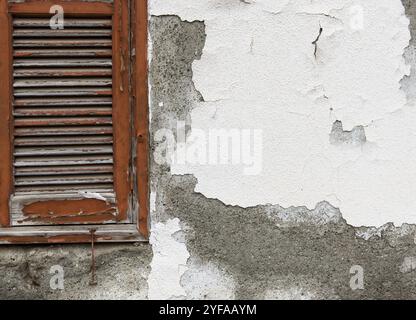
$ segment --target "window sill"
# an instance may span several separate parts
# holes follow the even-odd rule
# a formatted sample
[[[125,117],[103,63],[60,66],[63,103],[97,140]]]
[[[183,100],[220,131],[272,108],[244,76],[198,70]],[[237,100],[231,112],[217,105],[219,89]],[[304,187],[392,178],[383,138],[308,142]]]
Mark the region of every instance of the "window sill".
[[[72,243],[91,243],[92,239],[91,230],[95,230],[94,235],[94,243],[141,242],[147,242],[147,239],[140,234],[135,224],[126,224],[124,225],[84,225],[72,226],[69,228],[64,226],[22,227],[4,228],[0,229],[0,244],[49,244]]]

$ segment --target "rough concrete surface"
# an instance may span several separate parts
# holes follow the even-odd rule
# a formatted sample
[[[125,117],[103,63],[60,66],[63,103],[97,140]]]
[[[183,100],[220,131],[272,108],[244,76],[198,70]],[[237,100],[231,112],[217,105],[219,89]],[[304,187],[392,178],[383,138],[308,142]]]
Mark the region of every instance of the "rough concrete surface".
[[[398,209],[382,217],[380,224],[352,224],[338,207],[337,196],[322,197],[315,206],[311,206],[318,193],[313,196],[307,206],[295,204],[286,206],[277,199],[270,204],[259,202],[249,206],[238,192],[239,188],[261,194],[262,185],[244,181],[223,198],[214,196],[211,187],[220,193],[227,187],[216,172],[211,175],[188,168],[172,168],[170,163],[157,163],[154,153],[166,144],[163,133],[170,130],[178,140],[177,123],[183,121],[188,138],[202,122],[223,124],[230,121],[229,114],[223,109],[249,108],[251,95],[257,94],[240,85],[243,81],[254,82],[274,79],[237,79],[235,83],[227,83],[231,77],[242,76],[238,72],[242,65],[222,53],[238,49],[244,63],[267,56],[272,61],[277,57],[258,50],[267,43],[264,38],[246,39],[246,31],[253,27],[246,19],[258,16],[255,25],[260,28],[262,21],[270,27],[278,20],[301,32],[313,25],[314,29],[292,38],[288,44],[299,49],[311,72],[309,89],[304,97],[305,86],[294,90],[294,95],[302,95],[301,101],[313,101],[311,108],[318,111],[300,113],[299,105],[295,106],[286,134],[296,133],[296,119],[313,118],[327,114],[324,125],[317,121],[289,141],[293,144],[307,134],[312,135],[317,131],[329,150],[350,164],[360,158],[363,148],[371,148],[388,137],[382,136],[375,142],[378,125],[371,126],[371,111],[356,118],[350,115],[347,106],[333,116],[338,104],[354,101],[341,98],[338,91],[330,85],[332,74],[325,67],[339,62],[332,41],[359,41],[361,46],[366,42],[356,34],[346,38],[336,36],[341,27],[348,1],[322,1],[314,6],[296,7],[293,1],[202,1],[194,6],[185,0],[167,2],[152,0],[149,36],[150,46],[151,186],[151,236],[149,244],[97,245],[96,257],[98,285],[89,286],[91,254],[89,245],[29,246],[0,246],[0,298],[71,299],[295,299],[416,299],[416,264],[415,225],[405,223],[399,226],[389,222],[388,217],[402,214]],[[393,79],[392,74],[401,67],[395,66],[387,72],[389,80],[379,85],[383,88],[395,87],[391,96],[402,100],[399,83],[411,101],[413,74],[401,81],[402,71]],[[65,269],[65,290],[51,290],[49,268],[59,264]],[[410,33],[414,33],[416,12],[412,0],[403,0],[403,8],[395,0],[392,16],[403,9],[410,20]],[[275,102],[271,100],[249,111],[234,112],[233,127],[246,115],[264,109],[269,117]],[[363,268],[364,287],[356,290],[351,287],[351,270],[355,265]],[[218,61],[226,61],[231,67],[215,79],[209,74],[204,75],[211,63],[217,72]],[[404,53],[397,49],[406,41],[391,40],[396,51],[388,58],[400,65]],[[284,190],[287,176],[272,176],[268,184]],[[383,9],[373,8],[380,18],[389,16],[380,25],[397,19],[386,13],[387,2],[383,2]],[[368,211],[365,205],[360,212],[353,198],[344,197],[343,202],[353,201],[355,210],[364,222]],[[237,40],[232,44],[232,36],[221,43],[215,41],[222,33],[230,32]],[[408,64],[413,64],[411,49],[414,39],[404,55]],[[269,35],[287,32],[283,23]],[[399,34],[406,39],[401,19]],[[234,89],[244,97],[236,102]],[[304,77],[303,71],[295,69],[295,76]],[[297,83],[295,78],[286,79],[290,86]],[[376,2],[372,1],[365,9],[371,11]],[[286,89],[286,83],[279,77],[279,85]],[[239,12],[241,18],[226,20],[227,15],[237,17]],[[278,59],[285,58],[290,51],[285,51]],[[313,146],[306,146],[306,152],[313,150]],[[238,199],[238,204],[225,199]],[[364,120],[354,124],[354,119]],[[277,129],[276,124],[267,129]],[[297,27],[303,21],[306,26]],[[296,189],[286,192],[302,192]],[[286,64],[296,63],[290,59]],[[377,198],[382,204],[385,199]],[[295,144],[293,150],[301,147]]]
[[[149,265],[152,257],[151,250],[147,244],[128,245],[96,245],[95,257],[96,265],[97,285],[90,285],[91,277],[91,248],[87,245],[20,246],[6,246],[0,247],[0,271],[2,275],[0,279],[0,299],[78,299],[82,300],[91,299],[147,299],[147,280],[150,269]],[[54,274],[53,267],[58,265],[64,269],[64,289],[51,290],[50,282]]]

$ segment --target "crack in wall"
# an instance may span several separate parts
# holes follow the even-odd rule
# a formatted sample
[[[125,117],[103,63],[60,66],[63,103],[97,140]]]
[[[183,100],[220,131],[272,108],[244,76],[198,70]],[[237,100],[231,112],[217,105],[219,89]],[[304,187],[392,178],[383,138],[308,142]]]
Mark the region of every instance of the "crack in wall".
[[[319,41],[322,34],[323,30],[322,26],[320,24],[319,32],[317,37],[312,43],[314,46],[314,56],[316,60],[317,58],[318,45],[318,41]]]

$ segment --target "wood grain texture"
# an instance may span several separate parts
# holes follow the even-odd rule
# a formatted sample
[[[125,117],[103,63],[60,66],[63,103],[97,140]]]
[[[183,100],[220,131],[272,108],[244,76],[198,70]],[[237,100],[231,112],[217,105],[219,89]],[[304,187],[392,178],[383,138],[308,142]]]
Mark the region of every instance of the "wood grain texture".
[[[86,45],[80,48],[60,47],[61,40],[66,37],[76,41],[83,37],[93,41],[107,40],[112,41],[111,17],[92,17],[88,18],[72,15],[68,23],[74,27],[66,25],[64,30],[52,30],[42,14],[27,16],[19,14],[13,15],[13,27],[14,68],[13,93],[15,100],[13,112],[15,136],[14,151],[14,190],[16,195],[22,192],[36,192],[63,190],[67,186],[67,192],[92,187],[102,190],[111,189],[113,184],[113,172],[108,170],[109,165],[113,170],[113,123],[112,42],[109,47],[105,44],[101,47]],[[58,224],[67,221],[74,223],[98,223],[98,217],[87,217],[83,215],[50,219]],[[19,39],[47,41],[52,47],[20,47]],[[104,127],[111,128],[111,132],[101,134],[97,131]],[[27,224],[38,222],[33,219],[26,219]],[[89,6],[84,2],[82,6],[87,13]],[[96,96],[106,96],[105,103],[103,98],[92,98]],[[63,199],[61,205],[66,206]],[[104,72],[103,76],[96,75]]]
[[[52,224],[56,225],[70,223],[101,223],[114,221],[117,214],[117,210],[114,204],[102,200],[94,199],[76,199],[72,200],[51,200],[34,202],[26,205],[22,208],[23,216],[23,220],[20,222],[36,222],[44,224]]]
[[[90,229],[96,230],[95,235],[96,242],[141,242],[146,241],[137,231],[136,225],[95,225],[81,226],[72,226],[69,228],[66,226],[43,226],[42,228],[36,227],[17,227],[0,229],[0,243],[5,244],[54,243],[91,243]]]
[[[127,64],[129,51],[129,27],[128,22],[129,20],[128,1],[116,0],[114,4],[113,29],[113,119],[114,141],[114,183],[119,213],[118,217],[119,221],[125,221],[128,217],[129,201],[131,189],[130,178],[131,140],[131,117],[129,93],[129,73]]]
[[[0,126],[0,148],[1,152],[0,171],[0,225],[6,227],[10,225],[9,204],[9,198],[12,191],[12,149],[11,139],[12,135],[11,131],[12,115],[11,108],[12,92],[11,88],[12,70],[11,65],[12,57],[11,34],[11,20],[8,14],[7,7],[7,1],[0,1],[0,74],[2,75],[0,78],[0,112],[2,119],[2,123]]]
[[[148,70],[147,53],[148,17],[147,0],[134,0],[133,28],[134,38],[135,57],[133,86],[135,100],[134,109],[134,116],[135,138],[137,142],[136,155],[136,163],[137,187],[139,207],[139,211],[138,228],[141,235],[147,239],[149,235],[149,222],[148,218],[149,214],[149,131],[148,88]]]
[[[65,14],[73,14],[89,16],[94,15],[111,15],[113,12],[113,6],[111,3],[95,2],[74,1],[58,0],[25,0],[25,2],[19,3],[13,3],[9,4],[9,13],[32,14],[44,14],[49,15],[49,11],[51,7],[55,5],[59,5],[63,7]]]
[[[11,81],[12,77],[11,22],[8,13],[23,13],[23,18],[14,22],[17,27],[28,29],[15,32],[15,75],[17,80],[15,86],[16,100],[13,104],[17,118],[16,141],[16,175],[19,184],[29,186],[21,189],[24,194],[32,194],[31,178],[36,171],[36,181],[48,181],[52,176],[72,175],[67,182],[78,183],[85,178],[72,169],[75,164],[87,175],[93,170],[100,181],[112,181],[108,175],[114,170],[114,212],[110,213],[118,223],[128,223],[132,183],[131,172],[138,174],[136,184],[139,207],[138,225],[123,224],[105,227],[101,225],[61,227],[56,226],[0,228],[0,243],[33,243],[90,242],[89,227],[97,227],[97,242],[143,241],[148,238],[149,156],[147,65],[147,0],[116,0],[112,3],[59,0],[25,0],[25,2],[0,5],[0,27],[7,23],[8,37],[0,37],[0,49],[7,45],[8,77],[8,111],[12,122]],[[71,29],[62,33],[63,39],[56,40],[51,32],[48,39],[37,39],[40,34],[35,28],[43,28],[47,18],[25,18],[33,14],[49,15],[49,7],[57,4],[63,6],[66,14],[77,16],[84,16],[84,20],[76,19],[68,20],[71,27],[110,27],[108,17],[112,16],[112,41],[107,39],[109,32],[99,31],[93,41],[78,39]],[[76,214],[61,211],[69,204],[84,206],[87,201],[69,203],[64,198],[62,202],[47,203],[48,213],[40,218],[60,224],[76,222],[85,223],[105,223],[108,213],[103,210],[103,215],[86,214],[81,222]],[[64,78],[55,89],[49,90],[50,80],[41,78],[58,77]],[[7,140],[9,147],[9,161],[13,153],[10,143],[11,129],[0,127],[0,133],[9,135]],[[112,91],[102,88],[110,85],[108,80],[98,78],[109,76],[112,69]],[[52,191],[40,185],[36,192],[49,196]],[[133,40],[134,64],[130,65],[130,36]],[[0,215],[0,226],[10,226],[9,214],[6,220]],[[91,188],[84,191],[112,192],[111,183],[106,190]],[[79,147],[73,147],[73,135],[80,135]],[[82,154],[88,149],[89,154],[78,159],[72,155],[78,151]],[[39,154],[38,145],[46,146],[47,156]],[[50,219],[50,208],[55,208],[61,213]],[[3,169],[7,169],[11,184],[11,160]],[[84,80],[86,89],[72,88]],[[0,205],[8,204],[11,189]],[[109,154],[108,146],[114,143],[114,155]],[[52,192],[66,193],[65,185]],[[137,148],[132,158],[132,138]],[[64,133],[59,127],[63,125],[70,125]],[[5,71],[3,63],[3,58],[0,62],[0,71]],[[134,163],[135,169],[131,171],[131,159],[135,159]],[[55,118],[63,112],[65,120]],[[113,121],[113,127],[108,119],[111,114]],[[97,78],[81,80],[84,76]],[[129,1],[134,11],[129,12]],[[65,54],[67,46],[73,48]],[[129,27],[130,13],[133,22]],[[1,50],[0,57],[4,56],[5,50]],[[0,110],[6,111],[2,102]],[[0,176],[3,171],[0,163]],[[48,88],[49,94],[42,87]],[[90,144],[88,139],[96,143]],[[36,219],[40,216],[33,214]]]

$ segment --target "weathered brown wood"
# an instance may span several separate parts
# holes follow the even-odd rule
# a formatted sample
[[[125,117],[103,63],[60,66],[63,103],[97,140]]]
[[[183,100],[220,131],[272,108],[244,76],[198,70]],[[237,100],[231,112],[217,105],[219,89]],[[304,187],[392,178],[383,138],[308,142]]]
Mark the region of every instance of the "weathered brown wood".
[[[14,51],[14,58],[29,57],[87,57],[111,57],[112,53],[111,49],[64,49],[66,50],[58,49],[18,49]]]
[[[32,76],[41,77],[89,77],[96,76],[94,77],[111,76],[112,72],[111,68],[85,68],[81,69],[71,68],[60,68],[62,69],[56,68],[51,69],[49,68],[36,69],[24,68],[20,68],[16,70],[15,69],[13,74],[15,78],[28,77],[34,77]]]
[[[12,91],[11,87],[12,71],[11,67],[12,57],[11,34],[11,22],[8,14],[6,1],[1,1],[0,4],[0,87],[0,112],[2,120],[0,127],[0,148],[1,152],[0,171],[0,226],[5,227],[9,226],[10,222],[9,209],[9,198],[12,191],[12,150],[11,139],[12,135],[11,128],[12,115],[11,108],[11,103]]]
[[[34,221],[45,224],[53,224],[57,225],[67,223],[100,223],[114,221],[117,214],[117,209],[115,205],[106,201],[95,199],[80,199],[66,200],[53,200],[39,201],[27,204],[23,207],[22,211],[24,219],[20,222]]]
[[[16,157],[21,156],[41,156],[64,155],[84,155],[89,154],[87,155],[98,154],[112,154],[113,151],[112,146],[93,146],[95,145],[90,146],[86,145],[81,147],[67,146],[45,147],[15,147],[14,154]]]
[[[43,89],[35,88],[15,89],[14,92],[15,97],[19,98],[20,97],[39,97],[74,96],[108,96],[112,95],[112,90],[107,88],[95,87],[91,87],[85,88],[79,87],[81,88],[65,88]]]
[[[15,169],[15,176],[40,176],[45,175],[49,176],[56,175],[66,175],[83,173],[84,174],[110,173],[114,172],[113,171],[113,165],[91,165],[87,166],[83,165],[81,166],[62,166],[40,167],[19,167]]]
[[[18,58],[14,59],[13,66],[16,67],[107,67],[112,66],[111,59],[84,59],[80,58],[76,59],[77,58],[65,59],[22,59]]]
[[[60,39],[54,43],[53,39],[36,41],[32,39],[20,38],[15,40],[15,75],[16,79],[15,90],[16,98],[14,103],[16,122],[16,172],[18,193],[43,193],[49,197],[54,192],[63,192],[67,195],[68,190],[78,191],[77,184],[81,183],[79,190],[104,192],[111,192],[113,185],[106,180],[94,181],[83,179],[91,173],[91,167],[98,168],[94,175],[99,179],[107,176],[114,164],[116,200],[118,213],[113,221],[128,222],[129,197],[131,190],[129,167],[131,159],[131,124],[129,101],[129,74],[142,70],[145,74],[138,75],[134,80],[133,86],[135,119],[140,118],[134,125],[134,138],[139,149],[146,151],[138,158],[136,153],[136,167],[142,175],[146,172],[146,177],[138,177],[140,214],[138,227],[141,237],[131,224],[129,233],[105,239],[98,236],[97,241],[130,241],[148,236],[148,225],[147,221],[148,209],[148,146],[139,146],[148,143],[147,94],[147,59],[146,55],[147,31],[147,5],[145,0],[132,0],[136,8],[133,16],[140,16],[142,20],[134,26],[133,33],[143,32],[134,44],[136,55],[136,65],[129,71],[129,22],[128,1],[115,0],[108,15],[113,14],[113,32],[112,61],[104,67],[74,62],[80,58],[98,58],[89,60],[104,61],[101,57],[110,57],[109,52],[102,48],[111,48],[111,41],[104,42],[94,39],[93,44],[74,39]],[[88,228],[79,233],[61,231],[69,229],[60,229],[56,233],[40,234],[35,232],[24,237],[16,237],[16,233],[0,234],[0,241],[17,243],[38,242],[48,243],[65,241],[72,242],[90,241]],[[39,224],[39,220],[44,220],[45,224],[102,223],[108,222],[102,216],[83,212],[81,219],[77,214],[37,217],[31,217],[25,224]],[[75,157],[72,153],[88,149],[75,147],[73,137],[83,146],[88,137],[103,145],[114,143],[114,158],[88,152],[80,158]],[[40,35],[40,31],[31,28],[42,28],[42,21],[16,22],[21,29],[16,29],[16,37]],[[64,1],[64,7],[66,13],[85,15],[85,20],[90,19],[85,11],[76,8],[65,9],[66,5],[75,1]],[[113,67],[112,84],[104,78],[102,83],[92,79],[78,81],[79,78],[86,76],[97,78],[107,76]],[[19,6],[25,13],[29,13],[28,4],[33,8],[36,1],[26,0],[23,7],[15,3],[14,11]],[[112,106],[113,126],[108,121],[103,125],[95,123],[92,119],[107,119]],[[52,189],[49,185],[31,185],[31,183],[62,183],[66,184]],[[40,77],[74,77],[73,81],[65,79],[58,79],[42,81]],[[76,53],[74,49],[65,56],[65,48],[86,48]],[[69,199],[64,198],[57,206],[62,209]],[[80,5],[89,3],[88,10],[92,8],[92,2],[77,1]],[[49,60],[55,60],[56,65],[45,64]],[[44,92],[52,86],[56,86],[51,93]],[[51,139],[62,138],[57,145]],[[93,46],[100,50],[93,55]],[[59,132],[61,125],[65,127],[65,132]],[[139,100],[146,101],[144,106],[139,104]],[[82,169],[86,176],[77,174]],[[52,4],[58,4],[63,0],[56,0]],[[78,27],[91,27],[86,23]],[[65,121],[57,117],[65,115]],[[48,48],[63,48],[55,51]],[[44,3],[53,2],[38,0]],[[97,106],[108,106],[101,109]],[[50,149],[46,146],[57,146]],[[105,234],[111,233],[109,228]],[[67,28],[67,33],[73,32]],[[138,166],[144,161],[144,166]],[[98,146],[93,143],[91,147]]]
[[[39,106],[44,107],[67,106],[88,106],[92,105],[103,106],[103,105],[110,106],[112,105],[112,97],[95,97],[73,98],[65,98],[60,98],[20,98],[15,100],[13,105],[16,107],[34,107]]]
[[[41,126],[69,126],[76,125],[74,126],[87,125],[111,125],[112,121],[111,117],[70,117],[48,118],[42,118],[36,117],[34,118],[16,118],[14,122],[16,127]],[[64,128],[60,130],[65,130]]]
[[[72,14],[89,16],[94,15],[111,15],[113,12],[113,6],[111,3],[97,2],[87,2],[79,0],[70,1],[60,0],[26,0],[21,3],[13,3],[9,4],[9,13],[40,14],[48,14],[51,7],[55,5],[59,5],[63,7],[65,14]]]
[[[125,224],[127,225],[100,225],[78,226],[74,225],[69,228],[66,226],[43,226],[42,228],[36,227],[19,227],[0,229],[0,243],[5,244],[53,243],[91,243],[91,237],[90,230],[92,229],[96,230],[95,235],[96,242],[146,242],[146,240],[139,234],[135,225]]]
[[[96,175],[69,175],[57,177],[55,176],[51,177],[47,176],[21,176],[15,177],[15,186],[35,186],[46,185],[50,186],[63,185],[70,185],[93,184],[108,183],[112,183],[113,179],[112,174],[98,174]]]
[[[123,180],[127,188],[123,191],[121,183],[116,189],[118,211],[128,204],[130,188],[128,170],[130,159],[130,111],[129,107],[128,84],[129,70],[125,63],[128,59],[129,37],[128,27],[129,15],[127,1],[115,0],[116,11],[111,4],[113,16],[113,44],[95,39],[91,42],[80,41],[81,36],[110,37],[109,30],[96,26],[92,32],[84,28],[92,25],[79,26],[78,30],[67,28],[63,32],[49,30],[36,21],[16,21],[14,33],[16,50],[14,63],[16,80],[14,85],[16,126],[16,141],[24,145],[31,144],[32,148],[17,146],[15,151],[16,161],[16,184],[18,192],[49,192],[51,185],[67,184],[70,189],[79,184],[92,184],[100,190],[111,186],[112,176],[108,169],[114,162],[115,172],[121,177],[126,173],[128,178]],[[111,141],[116,145],[114,158],[104,157],[103,153],[112,152],[113,148],[107,145],[95,145],[78,147],[70,140],[76,134],[84,144],[89,134],[94,137],[104,133],[107,140],[112,132],[114,136]],[[92,215],[87,214],[81,216],[43,217],[53,223],[92,223]],[[65,13],[78,15],[97,14],[90,2],[78,2],[87,11],[66,5],[75,1],[62,1]],[[34,2],[29,0],[21,4],[10,4],[11,11],[29,13],[40,13],[40,9],[34,7]],[[90,98],[98,95],[113,97],[112,111],[113,123],[118,119],[118,123],[112,129],[112,122],[108,116],[108,108],[97,108],[97,106],[111,106],[106,99],[98,104]],[[61,145],[49,148],[41,143],[51,144],[51,139],[56,137],[67,138],[68,147]],[[105,172],[96,172],[91,177],[91,164],[98,166],[110,162]],[[116,80],[114,84],[108,79],[99,79],[100,74],[108,75],[113,66],[112,78]],[[79,175],[75,166],[80,167],[80,162],[86,175]],[[65,54],[66,48],[75,47],[86,48],[77,52],[72,49]],[[33,165],[41,169],[42,173],[33,175]],[[127,221],[121,212],[117,217],[117,221]],[[69,202],[65,199],[58,204],[60,208]],[[117,57],[102,48],[111,48]],[[71,79],[59,78],[60,74],[66,77],[75,77]],[[58,172],[48,170],[60,166]],[[61,37],[76,37],[67,41]],[[62,48],[61,52],[48,48]],[[53,112],[46,107],[57,107]],[[45,40],[46,37],[56,37],[60,38]],[[65,128],[65,132],[59,132],[61,126]],[[79,78],[88,75],[96,78]],[[89,49],[95,47],[101,49],[96,51]],[[52,1],[41,1],[49,5]],[[101,58],[113,56],[110,60]],[[68,112],[63,106],[70,107]],[[52,4],[61,4],[58,0]],[[40,77],[51,77],[44,80]],[[84,59],[90,57],[95,59]]]
[[[13,38],[46,38],[53,37],[57,38],[58,37],[62,38],[69,37],[74,37],[78,38],[85,37],[110,37],[112,32],[111,29],[67,29],[67,28],[60,30],[53,30],[49,28],[47,29],[23,29],[15,29],[13,32]]]
[[[14,139],[14,143],[15,147],[22,146],[51,146],[55,145],[59,146],[72,145],[92,145],[113,144],[113,137],[110,135],[103,135],[101,136],[81,136],[59,137],[22,137],[24,138],[18,137]]]
[[[129,92],[129,72],[128,68],[129,42],[129,28],[128,24],[129,18],[128,1],[118,0],[114,2],[113,29],[113,117],[114,139],[114,185],[117,199],[118,211],[119,215],[117,220],[122,221],[128,220],[129,197],[131,190],[129,169],[131,153],[131,124]]]
[[[37,108],[15,108],[13,113],[15,117],[28,116],[38,116],[36,117],[43,116],[112,116],[112,109],[105,107],[74,107],[70,108],[66,107],[45,108],[39,107]]]
[[[112,24],[111,19],[107,19],[97,18],[93,19],[87,18],[79,18],[75,19],[71,18],[65,18],[64,23],[64,28],[73,27],[96,27],[94,28],[103,27],[107,27],[111,28]],[[50,18],[33,18],[27,17],[29,18],[17,18],[13,19],[13,27],[37,27],[50,28]]]
[[[112,85],[112,78],[65,78],[43,79],[39,79],[27,78],[25,79],[16,79],[13,84],[14,88],[21,88],[44,87],[73,87],[77,86],[88,87],[107,87]]]
[[[15,163],[15,167],[36,167],[55,166],[78,165],[86,165],[109,164],[113,164],[113,157],[110,155],[85,155],[81,157],[77,156],[68,156],[54,157],[50,156],[32,157],[17,157]]]
[[[113,130],[111,126],[87,126],[83,127],[68,127],[63,130],[59,127],[43,128],[37,128],[34,131],[33,128],[16,128],[14,132],[16,137],[31,136],[59,136],[78,135],[82,136],[89,135],[107,135],[112,134]]]
[[[40,47],[98,47],[111,47],[112,41],[108,39],[62,39],[58,40],[32,39],[14,39],[14,45],[16,48],[35,47],[33,48]]]
[[[135,132],[135,140],[137,144],[136,151],[136,168],[139,209],[138,230],[143,237],[148,238],[149,234],[148,220],[149,210],[149,182],[148,178],[149,172],[149,130],[148,107],[148,93],[147,78],[148,74],[147,53],[147,21],[148,17],[147,10],[147,0],[133,0],[133,27],[135,55],[134,76],[134,82],[133,86],[135,101],[133,108]]]
[[[22,186],[16,187],[16,194],[22,194],[26,193],[31,194],[39,194],[43,192],[50,194],[57,192],[66,192],[64,193],[73,192],[77,192],[81,191],[90,192],[113,192],[113,183],[105,184],[94,184],[90,183],[92,184],[88,184],[60,185],[34,186]]]

